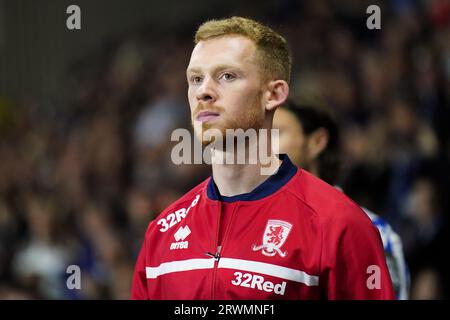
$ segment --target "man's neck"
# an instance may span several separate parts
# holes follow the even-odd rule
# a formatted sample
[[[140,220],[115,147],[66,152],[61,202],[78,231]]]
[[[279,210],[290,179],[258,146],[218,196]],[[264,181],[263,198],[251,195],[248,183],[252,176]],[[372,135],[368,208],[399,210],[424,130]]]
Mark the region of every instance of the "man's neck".
[[[270,157],[270,170],[267,165],[263,165],[259,160],[256,164],[212,164],[213,179],[221,195],[224,196],[229,197],[250,192],[276,172],[280,166],[282,161],[277,156],[273,154]],[[268,173],[270,174],[262,174],[262,172]]]

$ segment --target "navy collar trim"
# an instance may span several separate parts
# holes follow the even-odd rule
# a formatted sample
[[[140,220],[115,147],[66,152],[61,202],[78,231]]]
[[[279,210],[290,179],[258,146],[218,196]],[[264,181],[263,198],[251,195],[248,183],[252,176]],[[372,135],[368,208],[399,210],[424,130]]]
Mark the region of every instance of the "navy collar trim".
[[[295,175],[298,169],[295,165],[294,166],[286,154],[280,154],[279,157],[282,162],[277,172],[264,181],[251,192],[228,197],[220,195],[220,193],[214,181],[212,176],[208,183],[207,190],[207,195],[209,199],[222,201],[228,203],[239,201],[252,201],[259,200],[272,194],[279,190],[282,187]]]

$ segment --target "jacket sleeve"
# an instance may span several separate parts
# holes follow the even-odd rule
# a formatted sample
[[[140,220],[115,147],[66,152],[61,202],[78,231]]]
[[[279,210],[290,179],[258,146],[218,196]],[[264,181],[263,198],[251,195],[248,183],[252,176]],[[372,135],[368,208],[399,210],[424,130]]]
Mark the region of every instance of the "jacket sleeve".
[[[323,239],[321,261],[321,287],[323,295],[328,299],[353,299],[362,300],[395,299],[392,283],[387,266],[380,234],[376,228],[360,208],[355,205],[341,208],[344,212],[337,211],[334,218],[323,225]]]
[[[145,259],[147,252],[146,253],[147,232],[145,238],[139,254],[137,260],[134,271],[132,282],[131,295],[131,299],[136,300],[149,300],[147,286],[146,271],[145,267],[146,267]]]

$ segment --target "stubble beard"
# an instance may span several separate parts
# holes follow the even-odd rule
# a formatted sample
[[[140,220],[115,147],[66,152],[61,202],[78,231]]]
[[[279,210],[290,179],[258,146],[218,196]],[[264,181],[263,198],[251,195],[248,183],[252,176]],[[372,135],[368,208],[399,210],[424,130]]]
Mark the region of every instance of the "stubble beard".
[[[249,105],[248,112],[243,112],[241,117],[230,117],[225,108],[221,106],[217,106],[213,108],[208,108],[208,110],[220,113],[220,119],[216,122],[201,123],[201,132],[197,131],[194,125],[194,121],[192,118],[192,123],[196,136],[201,142],[203,147],[206,147],[215,142],[214,135],[210,139],[204,136],[207,130],[214,129],[220,131],[222,141],[224,148],[227,144],[227,140],[236,138],[233,132],[238,129],[242,129],[244,132],[249,129],[260,130],[264,124],[264,112],[262,111],[260,102],[261,100],[258,95]],[[196,109],[195,114],[207,108],[199,104]],[[231,129],[232,130],[231,135],[233,136],[228,136],[226,130]]]

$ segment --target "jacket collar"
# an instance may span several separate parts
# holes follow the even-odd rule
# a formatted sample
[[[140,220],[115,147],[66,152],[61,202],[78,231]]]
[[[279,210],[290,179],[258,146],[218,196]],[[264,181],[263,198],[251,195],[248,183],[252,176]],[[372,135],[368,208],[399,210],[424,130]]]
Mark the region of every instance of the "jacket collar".
[[[282,162],[276,173],[272,175],[253,190],[251,192],[228,197],[220,195],[220,193],[214,181],[212,175],[207,186],[207,195],[209,199],[230,203],[238,201],[250,201],[259,200],[272,194],[279,190],[282,187],[297,173],[297,167],[293,165],[289,158],[286,154],[280,154],[279,158]]]

